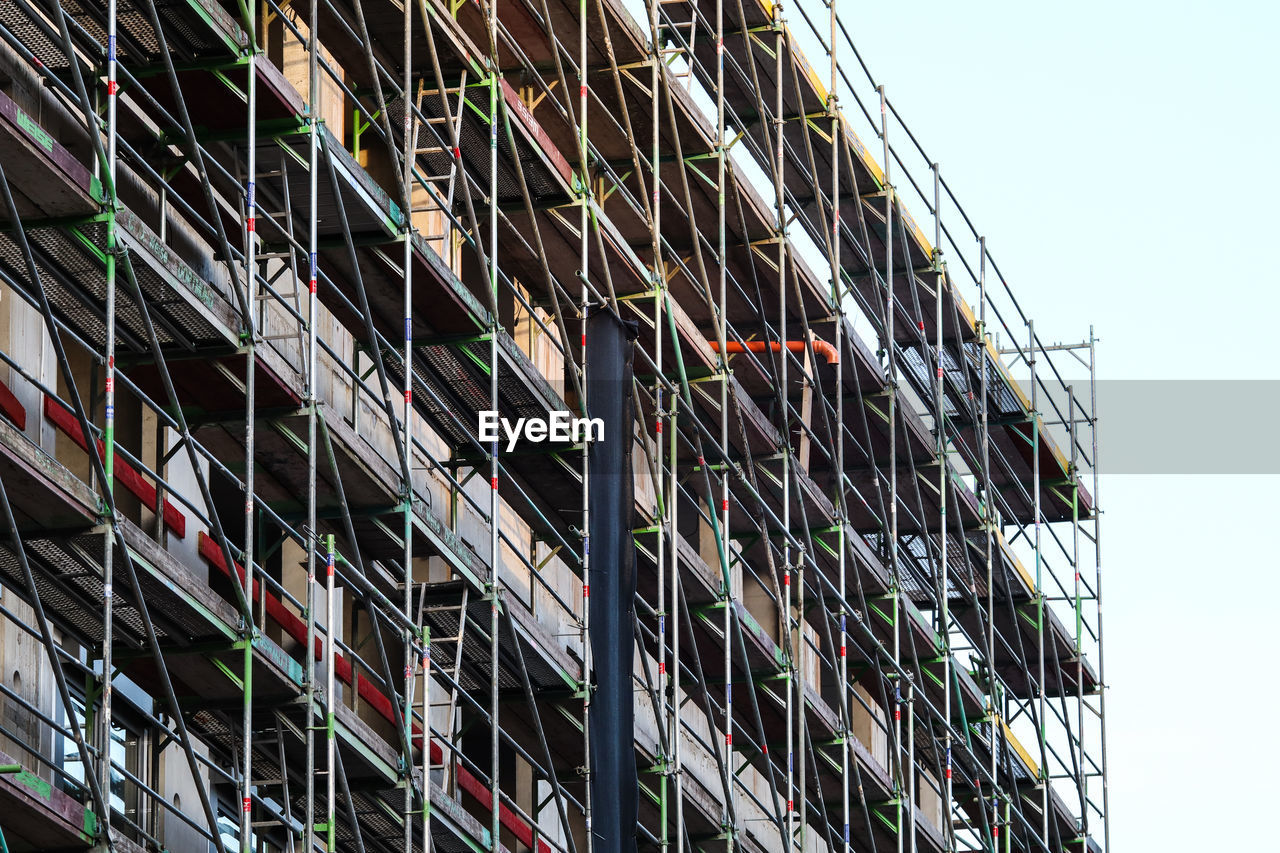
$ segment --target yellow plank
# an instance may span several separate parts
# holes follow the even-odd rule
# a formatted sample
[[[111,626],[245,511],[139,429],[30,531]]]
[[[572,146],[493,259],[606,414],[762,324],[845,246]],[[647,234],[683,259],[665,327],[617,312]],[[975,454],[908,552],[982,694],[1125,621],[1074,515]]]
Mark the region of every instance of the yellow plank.
[[[1003,719],[1000,722],[1006,738],[1016,753],[1031,771],[1033,776],[1038,779],[1040,775],[1038,763],[1034,761],[1030,755],[1013,733]]]

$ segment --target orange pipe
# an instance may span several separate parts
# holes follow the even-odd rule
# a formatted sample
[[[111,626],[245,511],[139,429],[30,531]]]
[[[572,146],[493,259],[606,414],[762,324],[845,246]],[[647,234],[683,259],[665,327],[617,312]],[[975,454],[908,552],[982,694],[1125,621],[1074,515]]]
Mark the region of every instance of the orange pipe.
[[[730,340],[727,344],[727,352],[731,354],[747,351],[758,353],[769,351],[774,352],[780,351],[782,345],[777,342],[753,341],[742,343]],[[832,365],[839,363],[839,354],[833,345],[823,340],[813,339],[812,346],[815,353],[825,358],[827,364]],[[805,352],[807,342],[803,340],[790,340],[785,342],[786,349],[793,352]],[[718,341],[709,341],[710,346],[715,353],[720,351]]]

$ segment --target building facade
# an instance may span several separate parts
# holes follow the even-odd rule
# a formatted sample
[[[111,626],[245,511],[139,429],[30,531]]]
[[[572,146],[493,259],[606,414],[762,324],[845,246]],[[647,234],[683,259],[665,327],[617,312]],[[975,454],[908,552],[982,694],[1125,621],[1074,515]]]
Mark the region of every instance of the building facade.
[[[1107,810],[1093,344],[1045,344],[936,167],[858,60],[836,4],[701,0],[7,0],[0,8],[0,823],[9,850],[200,851],[528,851],[701,850],[800,851],[1105,850]],[[513,424],[599,416],[602,431],[487,440],[484,415]]]

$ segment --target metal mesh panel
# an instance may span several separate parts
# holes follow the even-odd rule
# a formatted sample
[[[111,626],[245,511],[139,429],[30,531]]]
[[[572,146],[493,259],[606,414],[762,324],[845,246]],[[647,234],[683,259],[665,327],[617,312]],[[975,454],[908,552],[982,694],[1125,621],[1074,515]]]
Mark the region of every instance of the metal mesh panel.
[[[201,21],[187,0],[156,0],[157,11],[165,28],[165,37],[170,51],[182,56],[195,57],[206,54],[221,47],[208,25]],[[122,61],[150,63],[161,61],[159,45],[146,4],[132,0],[120,0],[117,7],[120,57]],[[75,0],[62,0],[66,12],[101,44],[106,44],[105,4]]]
[[[61,47],[46,35],[46,29],[38,25],[27,10],[14,0],[0,3],[0,23],[7,29],[38,59],[47,66],[53,68],[66,68],[66,59]]]
[[[98,345],[105,345],[106,329],[101,307],[106,301],[106,270],[87,246],[71,233],[57,228],[35,228],[27,232],[44,288],[55,311],[83,338]],[[219,345],[227,342],[201,311],[194,307],[153,268],[148,257],[134,252],[132,265],[138,284],[147,300],[157,338],[162,346],[171,346],[178,342],[171,329],[182,334],[184,341],[197,345]],[[122,272],[117,284],[117,322],[123,336],[122,345],[132,344],[139,351],[145,350],[147,338],[142,313]],[[11,235],[3,234],[0,238],[0,264],[14,281],[27,285],[28,277],[20,247]],[[106,225],[96,222],[77,226],[78,231],[93,246],[105,253]]]
[[[957,404],[950,389],[953,384],[965,394],[969,390],[963,370],[948,348],[942,350],[942,362],[948,385],[944,385],[943,402],[944,411],[947,417],[953,417],[962,410]],[[912,346],[904,350],[903,365],[916,379],[919,384],[932,387],[935,380],[937,351],[933,348],[923,353],[919,347]],[[931,415],[934,410],[932,398],[928,402],[928,410]]]
[[[37,568],[33,551],[38,542],[25,542],[29,562],[33,563],[32,568],[38,594],[47,614],[57,623],[70,628],[79,636],[91,643],[100,643],[103,637],[101,612],[90,612],[83,601],[78,600],[59,578]],[[28,599],[28,590],[16,555],[7,545],[0,545],[0,573],[9,587],[17,592],[24,599]],[[50,546],[50,551],[57,551],[56,546]],[[70,560],[64,556],[64,564]]]
[[[981,343],[977,342],[966,343],[966,351],[976,371],[979,364],[986,364],[988,389],[995,407],[993,414],[1009,415],[1021,412],[1021,403],[1013,390],[1009,388],[1000,372],[985,354],[985,349]]]

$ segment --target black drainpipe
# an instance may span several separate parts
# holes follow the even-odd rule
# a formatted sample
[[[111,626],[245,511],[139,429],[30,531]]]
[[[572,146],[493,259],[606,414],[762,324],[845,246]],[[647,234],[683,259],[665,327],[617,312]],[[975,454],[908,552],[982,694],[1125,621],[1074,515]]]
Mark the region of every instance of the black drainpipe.
[[[636,336],[635,323],[623,323],[608,311],[597,311],[588,316],[586,356],[588,416],[603,420],[603,437],[589,446],[589,577],[590,639],[595,685],[589,717],[593,849],[599,853],[633,853],[636,849],[638,779],[634,748],[633,641],[633,601],[636,589],[632,524],[633,493],[631,452],[633,431],[632,378],[632,342]]]

